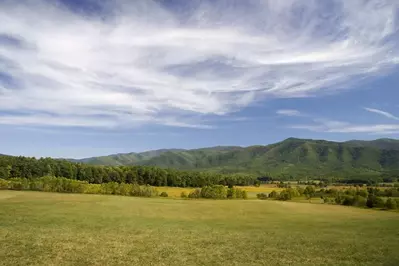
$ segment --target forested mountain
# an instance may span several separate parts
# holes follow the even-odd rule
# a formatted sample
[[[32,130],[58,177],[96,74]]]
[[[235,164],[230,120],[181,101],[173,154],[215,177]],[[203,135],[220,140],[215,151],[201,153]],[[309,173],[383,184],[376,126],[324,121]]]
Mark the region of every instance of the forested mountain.
[[[399,141],[391,139],[380,139],[372,141],[361,141],[335,142],[322,140],[300,139],[290,138],[281,142],[265,146],[235,147],[216,147],[188,150],[163,150],[151,152],[113,155],[86,159],[80,161],[91,164],[118,165],[142,165],[189,170],[197,170],[224,173],[254,173],[260,175],[266,175],[284,177],[328,176],[345,177],[392,175],[399,171]]]
[[[399,140],[394,139],[382,138],[384,139],[379,139],[370,141],[354,140],[348,141],[344,143],[346,143],[354,146],[361,147],[373,147],[383,149],[399,150]]]
[[[133,165],[146,160],[159,156],[165,152],[180,151],[185,151],[180,149],[161,149],[159,150],[155,150],[139,153],[133,153],[117,154],[106,156],[95,157],[87,158],[79,160],[70,160],[72,161],[92,164],[97,165],[110,165],[114,166],[121,165]]]

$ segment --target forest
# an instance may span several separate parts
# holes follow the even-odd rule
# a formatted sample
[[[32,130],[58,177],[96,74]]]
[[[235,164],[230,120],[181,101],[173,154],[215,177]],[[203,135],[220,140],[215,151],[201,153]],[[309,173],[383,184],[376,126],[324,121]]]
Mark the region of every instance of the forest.
[[[41,158],[39,159],[27,157],[0,156],[0,178],[4,179],[17,178],[25,178],[30,179],[48,176],[62,177],[97,184],[112,182],[156,186],[193,187],[202,187],[212,185],[240,186],[253,185],[259,183],[256,176],[248,174],[224,174],[193,171],[186,171],[148,166],[99,166],[48,158]]]

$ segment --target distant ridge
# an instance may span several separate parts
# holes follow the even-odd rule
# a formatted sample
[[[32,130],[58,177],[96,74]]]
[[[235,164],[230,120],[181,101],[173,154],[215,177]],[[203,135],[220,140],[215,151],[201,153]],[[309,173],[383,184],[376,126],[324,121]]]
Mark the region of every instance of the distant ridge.
[[[399,140],[393,139],[378,139],[370,141],[354,140],[343,142],[338,142],[323,140],[289,138],[283,141],[265,146],[257,145],[247,147],[229,146],[220,146],[195,149],[165,149],[135,153],[117,154],[106,156],[87,158],[74,161],[98,165],[146,165],[189,170],[197,170],[227,173],[249,172],[254,173],[269,173],[275,175],[292,175],[296,176],[313,175],[334,175],[338,176],[359,175],[379,175],[383,172],[399,172]]]

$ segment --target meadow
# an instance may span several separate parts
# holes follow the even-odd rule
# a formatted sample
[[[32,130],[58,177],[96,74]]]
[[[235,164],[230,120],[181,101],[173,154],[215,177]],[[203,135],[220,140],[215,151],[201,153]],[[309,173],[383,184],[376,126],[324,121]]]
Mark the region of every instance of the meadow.
[[[399,265],[399,213],[332,205],[274,201],[246,200],[203,200],[125,197],[110,195],[95,195],[1,190],[0,195],[0,265]]]
[[[276,184],[263,184],[258,187],[252,186],[240,186],[239,188],[243,190],[247,191],[249,200],[250,199],[256,199],[256,194],[261,193],[269,193],[273,191],[273,190],[279,192],[283,190],[283,188],[278,188]],[[174,198],[180,198],[182,192],[186,193],[187,195],[195,189],[196,188],[191,188],[185,187],[187,188],[177,187],[168,187],[162,186],[164,187],[156,187],[156,188],[160,193],[164,192],[168,193],[168,196]]]

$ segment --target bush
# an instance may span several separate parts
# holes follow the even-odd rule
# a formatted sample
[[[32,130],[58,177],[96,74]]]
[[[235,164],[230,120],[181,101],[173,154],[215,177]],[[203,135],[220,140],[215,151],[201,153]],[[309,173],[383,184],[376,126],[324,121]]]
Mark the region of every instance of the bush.
[[[187,198],[187,196],[186,192],[182,191],[184,192],[181,192],[180,197],[183,198]]]
[[[200,198],[201,196],[201,190],[199,189],[195,189],[195,190],[189,193],[188,197],[191,198]]]
[[[308,199],[312,198],[314,196],[315,192],[315,188],[312,186],[307,186],[304,191],[303,193],[306,197]]]
[[[0,179],[0,190],[4,190],[8,189],[8,181],[4,179]]]
[[[396,200],[392,199],[393,198],[388,198],[385,204],[385,207],[388,209],[397,209],[397,204]]]
[[[376,197],[376,202],[375,204],[377,208],[383,208],[385,207],[385,203],[384,199],[380,198],[381,197]]]
[[[241,194],[241,198],[243,199],[247,199],[248,197],[247,191],[243,190],[242,190]]]
[[[232,188],[228,188],[227,193],[227,198],[231,199],[235,199],[237,196],[236,190],[233,186]]]
[[[269,194],[269,198],[278,198],[279,194],[279,193],[274,190]]]
[[[13,178],[8,180],[8,188],[12,190],[28,190],[30,189],[30,185],[28,179],[22,178]]]
[[[156,188],[149,186],[151,185],[147,185],[140,187],[141,189],[141,195],[139,196],[146,197],[151,197],[158,196],[158,192]]]
[[[247,192],[244,190],[237,188],[236,188],[232,187],[234,188],[229,188],[227,191],[227,198],[231,199],[238,198],[246,199],[247,197]]]
[[[166,192],[162,192],[160,195],[160,197],[168,197],[168,193]]]
[[[101,194],[101,184],[89,184],[85,186],[84,185],[84,189],[82,193],[89,194]]]
[[[342,205],[349,206],[350,206],[354,205],[354,201],[355,203],[354,197],[347,194],[347,195],[344,196],[342,201]]]
[[[256,195],[258,199],[264,200],[268,198],[268,194],[264,193],[260,193]]]
[[[367,200],[366,205],[367,207],[372,208],[376,207],[377,208],[384,208],[385,206],[385,201],[383,199],[372,194],[370,194]]]
[[[361,195],[356,195],[354,198],[354,200],[353,205],[359,207],[366,207],[367,200],[366,197],[360,196]]]
[[[323,202],[326,204],[333,204],[334,203],[334,199],[333,198],[323,197]]]
[[[200,194],[202,198],[219,199],[223,199],[227,198],[227,190],[225,186],[221,185],[214,185],[212,186],[206,186],[202,188],[201,187],[201,192]]]
[[[284,191],[283,190],[277,198],[279,200],[288,201],[286,200],[291,200],[292,198],[291,193],[289,191],[285,190]]]
[[[368,194],[367,190],[361,189],[363,190],[358,190],[356,193],[356,194],[365,198],[369,197],[368,196]]]

